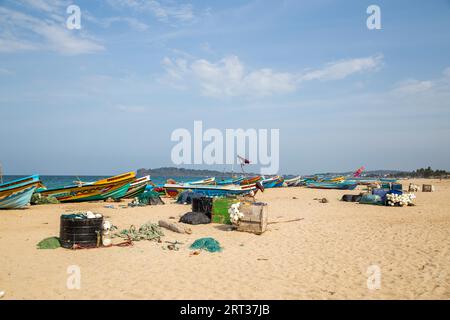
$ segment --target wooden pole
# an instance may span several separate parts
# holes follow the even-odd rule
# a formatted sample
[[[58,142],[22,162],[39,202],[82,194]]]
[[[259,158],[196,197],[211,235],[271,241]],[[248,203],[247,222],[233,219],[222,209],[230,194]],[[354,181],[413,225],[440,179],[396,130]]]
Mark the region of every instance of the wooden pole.
[[[3,172],[1,162],[0,165],[0,184],[3,184]]]

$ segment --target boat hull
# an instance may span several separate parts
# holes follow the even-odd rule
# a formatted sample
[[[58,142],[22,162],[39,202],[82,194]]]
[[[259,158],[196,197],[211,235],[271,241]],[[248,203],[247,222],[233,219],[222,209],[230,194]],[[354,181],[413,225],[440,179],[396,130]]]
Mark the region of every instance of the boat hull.
[[[308,189],[309,188],[320,189],[327,189],[346,190],[354,190],[357,186],[357,184],[355,183],[348,184],[346,183],[322,183],[318,182],[320,183],[311,183],[307,184]]]
[[[15,209],[24,207],[30,203],[31,197],[37,187],[40,185],[39,176],[35,175],[27,177],[8,182],[0,185],[0,209]]]
[[[79,186],[75,185],[47,190],[39,190],[38,192],[43,196],[50,196],[54,197],[59,201],[63,203],[68,202],[74,202],[97,201],[105,200],[109,198],[118,199],[123,198],[126,194],[130,186],[130,183],[134,180],[135,176],[134,172],[125,174],[105,179],[92,183]]]
[[[212,197],[215,196],[240,195],[248,194],[252,191],[256,191],[256,185],[252,184],[243,186],[211,186],[207,185],[197,186],[175,185],[171,184],[163,185],[167,195],[171,197],[176,197],[180,193],[186,190],[190,190],[197,193]]]

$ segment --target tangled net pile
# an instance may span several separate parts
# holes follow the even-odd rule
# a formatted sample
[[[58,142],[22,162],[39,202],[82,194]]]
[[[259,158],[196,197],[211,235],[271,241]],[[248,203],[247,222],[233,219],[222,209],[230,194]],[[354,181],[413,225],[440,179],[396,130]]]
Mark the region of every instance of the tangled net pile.
[[[143,224],[137,231],[135,226],[131,225],[129,229],[124,229],[119,232],[114,234],[113,237],[119,237],[132,240],[133,241],[150,240],[159,240],[164,234],[161,228],[158,224],[147,222],[149,223]]]

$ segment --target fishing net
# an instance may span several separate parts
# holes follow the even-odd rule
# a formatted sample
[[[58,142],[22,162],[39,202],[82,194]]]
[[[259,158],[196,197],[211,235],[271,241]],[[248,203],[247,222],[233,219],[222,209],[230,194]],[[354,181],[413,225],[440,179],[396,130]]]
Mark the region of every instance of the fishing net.
[[[31,198],[30,202],[32,205],[51,204],[56,204],[60,203],[55,197],[49,196],[47,197],[43,196],[39,193],[34,193]]]
[[[161,205],[165,204],[160,197],[159,193],[151,190],[150,191],[146,191],[139,195],[133,202],[128,205],[132,207],[138,206],[157,205]]]
[[[119,237],[127,239],[131,239],[133,241],[150,240],[159,240],[164,234],[160,226],[156,224],[148,222],[140,227],[137,231],[136,228],[133,224],[129,229],[124,229],[117,233],[112,236],[114,237]]]
[[[60,247],[61,246],[60,243],[59,238],[55,237],[50,237],[45,239],[44,239],[37,244],[37,248],[40,249],[55,249]]]
[[[211,252],[218,252],[222,251],[222,249],[219,242],[213,238],[200,238],[202,239],[197,239],[190,247],[190,249],[199,250],[205,250]]]

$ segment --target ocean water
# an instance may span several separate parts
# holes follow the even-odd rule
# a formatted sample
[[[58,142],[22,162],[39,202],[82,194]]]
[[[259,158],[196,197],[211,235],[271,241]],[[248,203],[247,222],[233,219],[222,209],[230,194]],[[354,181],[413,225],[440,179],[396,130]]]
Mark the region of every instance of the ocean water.
[[[80,180],[84,182],[91,182],[99,180],[106,178],[111,176],[73,176],[41,175],[40,179],[44,185],[48,188],[53,188],[71,185],[76,181]],[[210,177],[193,177],[189,176],[179,177],[174,177],[156,176],[151,178],[152,182],[156,184],[162,184],[166,183],[167,179],[172,178],[178,182],[186,182],[195,181],[208,178]],[[24,175],[4,175],[3,178],[3,182],[6,182],[14,180],[25,177]],[[228,178],[227,176],[223,178]]]

